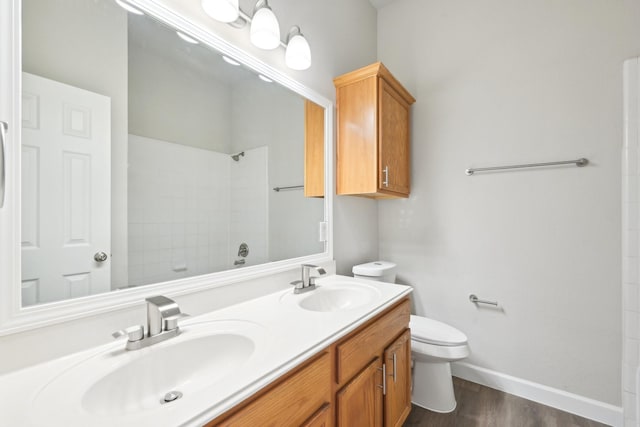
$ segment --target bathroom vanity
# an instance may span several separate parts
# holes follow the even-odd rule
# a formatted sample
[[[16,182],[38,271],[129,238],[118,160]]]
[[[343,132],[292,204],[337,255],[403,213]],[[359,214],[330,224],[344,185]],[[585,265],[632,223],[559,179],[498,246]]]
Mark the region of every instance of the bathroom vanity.
[[[334,275],[318,280],[316,290],[297,295],[288,289],[188,319],[180,324],[181,333],[177,337],[134,351],[126,351],[124,339],[0,377],[0,420],[2,424],[27,426],[52,425],[78,426],[201,425],[282,425],[400,426],[410,411],[410,388],[409,287]],[[168,403],[163,401],[169,393],[181,394],[179,398]]]
[[[411,409],[410,380],[410,334],[408,327],[410,313],[409,300],[405,298],[361,326],[356,330],[328,347],[260,393],[212,421],[206,426],[247,425],[293,425],[310,426],[333,425],[334,418],[337,426],[398,426],[403,424]]]

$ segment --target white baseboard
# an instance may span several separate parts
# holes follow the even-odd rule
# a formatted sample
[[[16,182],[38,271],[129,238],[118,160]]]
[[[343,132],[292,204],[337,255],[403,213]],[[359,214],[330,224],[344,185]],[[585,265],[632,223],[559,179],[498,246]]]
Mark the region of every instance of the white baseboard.
[[[616,406],[533,382],[494,371],[463,362],[453,362],[451,366],[453,375],[460,378],[514,395],[589,419],[616,427],[623,427],[623,408]]]

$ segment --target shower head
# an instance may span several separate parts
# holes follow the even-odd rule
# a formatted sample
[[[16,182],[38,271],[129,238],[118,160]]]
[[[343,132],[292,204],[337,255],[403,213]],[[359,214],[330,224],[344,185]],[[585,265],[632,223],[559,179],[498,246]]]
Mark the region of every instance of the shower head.
[[[245,155],[244,151],[243,151],[231,156],[231,157],[234,161],[238,162],[240,157]]]

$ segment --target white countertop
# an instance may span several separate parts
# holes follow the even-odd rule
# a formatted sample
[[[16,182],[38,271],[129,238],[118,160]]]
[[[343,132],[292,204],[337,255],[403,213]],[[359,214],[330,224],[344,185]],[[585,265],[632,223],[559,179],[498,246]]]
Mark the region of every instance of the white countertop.
[[[192,381],[185,389],[197,390],[172,403],[136,410],[125,410],[118,414],[93,410],[82,400],[86,392],[104,373],[93,377],[88,360],[112,370],[127,363],[128,359],[144,356],[152,360],[154,350],[171,344],[172,339],[141,350],[124,352],[124,341],[114,342],[9,374],[0,377],[0,425],[25,426],[130,426],[151,425],[194,426],[204,424],[247,398],[299,364],[386,309],[410,293],[410,287],[333,275],[317,281],[319,287],[327,287],[363,283],[375,288],[377,296],[373,301],[355,308],[341,311],[321,312],[302,309],[297,302],[317,291],[294,295],[289,289],[188,319],[181,323],[181,335],[174,340],[202,336],[202,328],[214,326],[223,329],[228,325],[246,325],[254,340],[255,346],[254,354],[231,373],[208,385],[205,378],[201,381]],[[114,399],[126,399],[128,390],[113,390]],[[60,376],[64,376],[73,386],[58,390]],[[43,402],[43,390],[47,391],[49,397]],[[213,353],[224,352],[224,348],[212,349]],[[162,366],[162,370],[170,370],[172,366]]]

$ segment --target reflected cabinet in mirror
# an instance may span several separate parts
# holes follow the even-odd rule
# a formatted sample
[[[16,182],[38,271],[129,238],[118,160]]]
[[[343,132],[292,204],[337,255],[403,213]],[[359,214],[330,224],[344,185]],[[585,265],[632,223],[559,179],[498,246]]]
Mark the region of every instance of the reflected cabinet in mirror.
[[[305,144],[315,163],[323,173],[324,109],[314,104],[314,119],[305,119],[305,97],[260,75],[191,37],[145,14],[128,13],[113,0],[22,0],[21,242],[22,306],[31,306],[228,270],[237,269],[325,252],[325,242],[318,241],[319,224],[325,220],[324,177],[307,178],[305,171]]]

